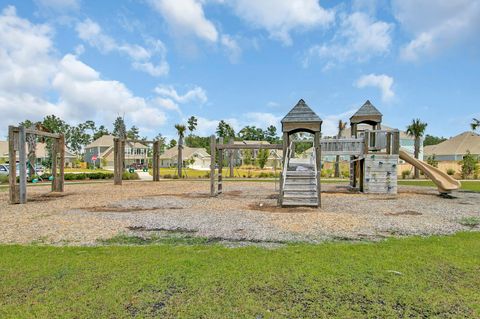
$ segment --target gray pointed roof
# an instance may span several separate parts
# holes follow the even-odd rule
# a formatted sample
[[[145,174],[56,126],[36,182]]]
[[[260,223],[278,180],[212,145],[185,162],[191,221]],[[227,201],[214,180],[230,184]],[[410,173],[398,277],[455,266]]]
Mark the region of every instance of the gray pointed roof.
[[[368,99],[353,116],[363,116],[374,115],[378,115],[382,116],[382,114]]]
[[[351,116],[350,121],[352,123],[367,123],[371,122],[380,123],[382,120],[382,114],[368,99],[357,111],[356,113]]]
[[[322,122],[319,116],[307,105],[303,99],[300,99],[298,102],[290,111],[281,121],[282,123],[291,122]]]

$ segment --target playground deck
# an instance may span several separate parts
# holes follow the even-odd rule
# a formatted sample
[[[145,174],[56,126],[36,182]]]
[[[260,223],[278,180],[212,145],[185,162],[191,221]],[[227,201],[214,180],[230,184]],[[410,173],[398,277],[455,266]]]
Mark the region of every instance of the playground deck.
[[[220,238],[232,241],[251,242],[318,241],[334,239],[378,239],[390,236],[407,235],[447,234],[470,229],[459,222],[466,217],[480,217],[480,193],[456,192],[453,200],[439,197],[436,188],[399,186],[397,196],[349,193],[345,184],[324,184],[322,188],[323,208],[280,208],[276,206],[276,197],[278,193],[273,182],[225,182],[223,195],[216,198],[210,198],[208,181],[165,181],[156,182],[125,182],[122,186],[112,187],[111,183],[65,185],[65,192],[56,196],[48,195],[49,187],[29,187],[30,199],[25,205],[8,205],[8,192],[0,192],[0,243],[28,243],[35,242],[65,245],[86,245],[97,244],[98,240],[110,238],[120,234],[148,235],[157,232],[185,232],[191,235]]]

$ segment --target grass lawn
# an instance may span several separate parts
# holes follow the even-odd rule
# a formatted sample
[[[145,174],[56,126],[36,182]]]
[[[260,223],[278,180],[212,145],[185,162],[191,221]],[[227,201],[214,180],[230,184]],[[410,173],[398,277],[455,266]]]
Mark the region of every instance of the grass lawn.
[[[48,318],[53,317],[74,318],[129,318],[133,317],[184,318],[396,318],[400,317],[443,318],[480,318],[480,233],[471,232],[448,237],[393,239],[378,243],[330,243],[319,245],[293,245],[271,250],[257,247],[235,248],[204,244],[180,245],[174,243],[142,246],[66,247],[28,246],[0,246],[0,318]]]
[[[113,171],[106,170],[102,169],[95,169],[77,168],[65,168],[65,173],[112,173]]]
[[[431,180],[398,180],[398,184],[401,185],[425,186],[437,187],[436,186]],[[461,181],[461,189],[471,191],[480,192],[480,181],[478,180],[473,180],[471,181]]]

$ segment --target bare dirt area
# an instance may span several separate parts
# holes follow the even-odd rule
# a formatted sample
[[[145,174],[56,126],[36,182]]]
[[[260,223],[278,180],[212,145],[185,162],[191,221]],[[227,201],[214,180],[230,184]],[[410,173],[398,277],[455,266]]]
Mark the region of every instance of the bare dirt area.
[[[478,226],[462,226],[461,219],[469,217],[480,218],[480,193],[456,192],[452,198],[440,198],[434,188],[399,186],[398,196],[371,195],[352,193],[344,185],[322,184],[322,208],[280,208],[276,206],[276,190],[273,182],[224,182],[225,193],[213,199],[209,195],[209,185],[207,181],[162,181],[157,183],[149,182],[126,182],[121,186],[114,186],[109,183],[66,185],[65,193],[57,194],[49,193],[48,187],[29,187],[28,192],[29,200],[26,205],[8,205],[8,192],[0,192],[0,243],[40,243],[74,245],[95,245],[99,240],[111,238],[119,234],[128,234],[158,230],[187,232],[192,235],[233,241],[274,242],[306,241],[313,242],[335,239],[376,239],[390,236],[448,234],[463,230],[479,230]]]

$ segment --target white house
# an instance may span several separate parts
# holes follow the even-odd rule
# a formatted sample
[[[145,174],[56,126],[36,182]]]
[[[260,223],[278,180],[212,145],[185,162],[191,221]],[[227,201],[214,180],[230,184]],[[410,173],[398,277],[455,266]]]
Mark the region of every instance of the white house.
[[[183,146],[182,155],[183,159],[184,167],[188,167],[193,169],[202,170],[208,170],[210,167],[211,157],[204,148],[191,148],[187,146]],[[177,166],[178,156],[178,145],[165,151],[160,157],[160,167],[170,167]]]

